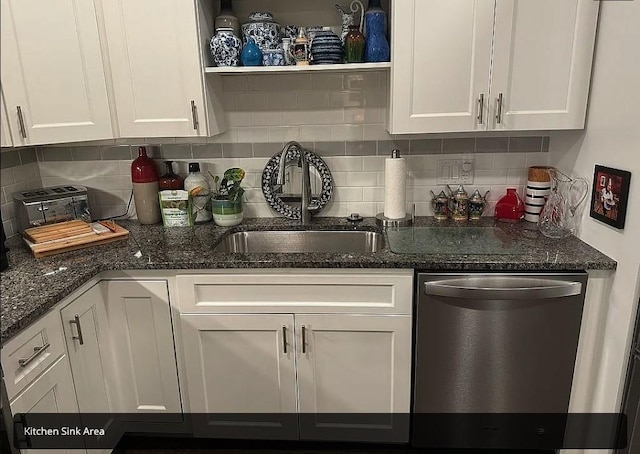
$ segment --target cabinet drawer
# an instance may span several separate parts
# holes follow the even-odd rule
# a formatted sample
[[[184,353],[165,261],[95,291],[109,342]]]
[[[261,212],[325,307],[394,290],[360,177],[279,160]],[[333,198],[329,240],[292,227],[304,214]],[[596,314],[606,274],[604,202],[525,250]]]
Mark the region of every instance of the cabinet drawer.
[[[20,333],[2,347],[1,358],[5,382],[9,399],[14,397],[35,378],[55,362],[64,352],[64,340],[59,312],[52,311]]]
[[[208,274],[177,275],[177,303],[181,313],[242,313],[246,312],[295,313],[350,313],[411,314],[412,300],[413,270],[296,270],[282,269],[278,270],[224,271]]]

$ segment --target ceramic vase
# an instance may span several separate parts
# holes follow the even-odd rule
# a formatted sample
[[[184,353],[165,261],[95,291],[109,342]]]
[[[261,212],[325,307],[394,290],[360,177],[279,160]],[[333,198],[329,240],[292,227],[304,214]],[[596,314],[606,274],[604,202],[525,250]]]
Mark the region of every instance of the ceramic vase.
[[[256,44],[253,38],[249,37],[241,53],[241,61],[244,66],[262,66],[262,53],[260,49]]]
[[[232,67],[239,66],[241,49],[242,45],[241,40],[233,32],[232,28],[220,28],[210,42],[210,49],[215,65],[219,67]]]
[[[242,31],[245,44],[251,37],[255,42],[262,52],[269,49],[276,49],[281,42],[280,33],[280,25],[273,21],[273,17],[271,13],[265,12],[252,12],[249,16],[249,22],[242,25]]]
[[[341,39],[327,27],[327,28],[316,33],[311,43],[311,51],[312,62],[315,64],[337,64],[343,62],[343,51]]]
[[[365,13],[364,17],[365,25],[364,33],[366,42],[365,47],[365,55],[364,57],[366,62],[385,62],[390,60],[390,49],[389,44],[385,35],[386,21],[386,14],[380,6],[380,0],[370,0],[369,7]]]
[[[280,49],[271,49],[263,51],[263,58],[262,62],[263,66],[285,66],[285,57],[283,49],[279,48]]]
[[[497,221],[512,222],[516,222],[523,218],[525,209],[524,204],[517,193],[515,188],[508,188],[506,195],[499,199],[495,207],[495,218]]]
[[[239,36],[240,30],[240,26],[237,17],[233,14],[232,9],[232,4],[231,0],[221,0],[221,10],[219,15],[215,18],[214,25],[214,29],[217,33],[217,31],[222,28],[231,28],[236,36]]]
[[[360,63],[364,61],[365,39],[363,34],[359,30],[358,26],[354,25],[351,25],[345,38],[344,51],[346,63]]]

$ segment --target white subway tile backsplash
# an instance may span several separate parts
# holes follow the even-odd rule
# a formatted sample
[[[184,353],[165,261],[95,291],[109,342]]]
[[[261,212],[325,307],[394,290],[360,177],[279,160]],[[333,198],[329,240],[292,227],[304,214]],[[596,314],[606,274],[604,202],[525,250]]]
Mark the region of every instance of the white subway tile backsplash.
[[[493,169],[515,169],[524,168],[526,164],[526,155],[523,153],[494,153]]]
[[[367,202],[384,202],[384,194],[385,192],[384,187],[366,187],[362,189],[362,201]]]
[[[246,76],[237,75],[239,76],[225,77],[222,78],[223,90],[225,92],[244,92],[248,91],[248,81]]]
[[[344,124],[340,125],[331,125],[331,141],[360,141],[364,139],[363,126],[361,125],[355,125]]]
[[[301,137],[300,132],[300,128],[297,126],[282,126],[278,127],[269,127],[269,142],[280,142],[299,141]],[[285,124],[284,120],[282,124]]]
[[[363,158],[359,157],[349,157],[343,156],[339,157],[328,157],[324,158],[327,165],[330,169],[339,169],[345,172],[362,172],[363,168]]]
[[[479,170],[474,172],[474,184],[481,185],[506,184],[507,174],[507,170],[487,170],[481,171]]]
[[[369,217],[374,216],[378,213],[378,208],[377,203],[373,202],[348,202],[346,205],[346,215],[353,213],[357,213],[365,217]]]
[[[0,180],[2,183],[3,187],[14,183],[15,182],[14,177],[14,169],[16,168],[4,168],[0,170]]]
[[[327,90],[331,91],[342,90],[343,86],[343,78],[342,74],[311,74],[311,84],[313,90]]]
[[[364,200],[363,195],[363,191],[368,188],[354,187],[353,188],[347,187],[339,187],[335,189],[334,194],[333,200],[337,202],[360,202]]]
[[[312,89],[312,85],[311,78],[309,74],[284,74],[279,76],[280,91],[306,91]]]
[[[273,91],[278,91],[280,88],[279,79],[279,75],[272,75],[264,74],[262,75],[253,75],[248,77],[248,91],[256,92]]]
[[[309,141],[322,141],[326,140],[330,138],[331,132],[331,125],[305,125],[300,127],[300,136]]]
[[[311,91],[309,92],[301,92],[297,93],[297,107],[300,109],[325,109],[329,108],[330,93],[327,91]]]
[[[279,111],[257,111],[251,113],[251,124],[255,126],[277,126],[282,125],[282,113]]]
[[[378,174],[375,172],[352,172],[354,173],[348,172],[345,180],[344,186],[351,187],[366,187],[377,186],[378,179]]]
[[[385,157],[381,156],[366,156],[362,158],[363,166],[363,171],[376,171],[383,172],[385,168]]]
[[[333,217],[342,217],[347,216],[347,203],[337,202],[332,200],[325,208],[322,212],[322,216]]]
[[[265,110],[267,107],[267,95],[264,93],[250,93],[236,93],[235,98],[235,106],[238,111],[243,111],[252,112],[258,110]]]

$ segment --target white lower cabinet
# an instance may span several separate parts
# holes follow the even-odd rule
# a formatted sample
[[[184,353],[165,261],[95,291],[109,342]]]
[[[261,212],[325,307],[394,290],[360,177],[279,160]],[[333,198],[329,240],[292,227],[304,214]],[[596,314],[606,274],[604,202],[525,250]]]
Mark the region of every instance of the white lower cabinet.
[[[92,417],[90,423],[82,419],[89,427],[102,428],[115,446],[122,434],[119,427],[114,426],[115,422],[111,415],[117,412],[113,390],[117,388],[114,373],[117,369],[110,351],[109,322],[106,314],[104,301],[99,285],[94,285],[66,306],[60,311],[78,405],[81,414],[96,414],[101,416]],[[95,441],[102,447],[110,442],[86,437],[87,446],[94,446]],[[95,453],[110,452],[110,450],[90,450]]]
[[[216,315],[192,314],[181,316],[182,335],[190,408],[193,413],[203,414],[194,417],[194,435],[209,437],[369,441],[408,442],[409,430],[411,351],[411,315],[376,315],[220,314]]]
[[[409,419],[411,376],[411,316],[407,315],[295,315],[297,349],[296,347],[299,411],[303,415],[300,421],[300,439],[312,439],[384,441],[406,441],[409,437]],[[345,418],[343,414],[359,414]]]
[[[204,437],[298,439],[297,418],[294,337],[293,333],[294,319],[290,314],[236,315],[196,315],[181,315],[182,336],[191,413],[197,414],[193,419],[194,435]]]
[[[99,285],[106,308],[106,315],[109,325],[110,348],[118,365],[117,373],[113,378],[118,389],[116,406],[119,412],[128,413],[130,421],[150,422],[154,420],[153,415],[162,415],[156,421],[164,423],[178,423],[183,420],[171,320],[168,290],[166,280],[103,280]],[[145,427],[145,431],[150,431],[151,427]],[[161,426],[156,430],[164,430]]]
[[[57,413],[78,414],[78,409],[72,376],[69,367],[69,362],[67,356],[62,356],[49,368],[36,379],[10,402],[11,411],[14,415],[18,413],[25,414],[27,419],[29,413]],[[68,453],[80,454],[86,450],[78,449],[62,448],[47,450],[47,453],[57,454]],[[40,450],[20,449],[23,454],[40,452]],[[64,437],[59,437],[60,441],[64,441]]]

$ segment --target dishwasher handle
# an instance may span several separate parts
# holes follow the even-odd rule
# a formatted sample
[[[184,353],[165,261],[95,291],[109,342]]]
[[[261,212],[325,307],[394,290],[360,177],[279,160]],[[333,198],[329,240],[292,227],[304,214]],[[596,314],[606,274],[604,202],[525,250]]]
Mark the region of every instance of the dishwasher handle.
[[[430,295],[457,298],[472,299],[527,300],[558,298],[580,295],[583,287],[580,282],[520,277],[487,277],[483,278],[471,277],[457,278],[425,282],[424,287],[425,294]]]

